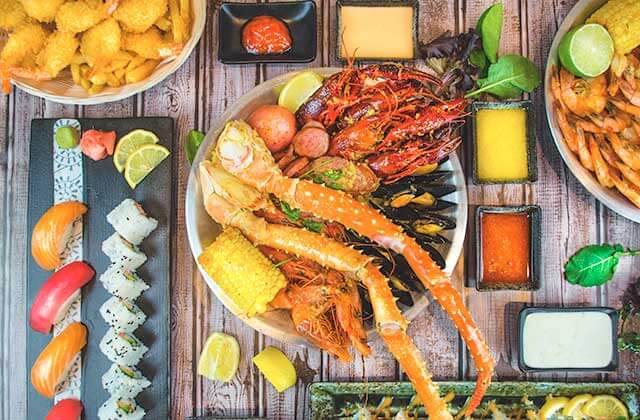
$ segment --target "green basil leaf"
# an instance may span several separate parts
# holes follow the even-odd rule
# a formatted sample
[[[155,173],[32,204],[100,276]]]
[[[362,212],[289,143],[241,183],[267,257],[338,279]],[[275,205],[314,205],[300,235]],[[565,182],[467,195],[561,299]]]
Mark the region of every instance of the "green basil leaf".
[[[601,244],[603,245],[591,245],[584,247],[574,254],[566,263],[564,269],[564,274],[567,281],[572,284],[577,284],[584,287],[598,286],[606,283],[612,279],[619,262],[619,256],[624,254],[624,248],[620,245]]]
[[[294,222],[299,220],[300,216],[300,210],[298,209],[291,208],[287,202],[281,201],[280,203],[281,209],[290,220]]]
[[[488,74],[486,78],[478,80],[478,84],[479,88],[474,91],[467,93],[465,97],[472,97],[484,92],[503,98],[511,98],[520,96],[523,92],[530,92],[540,85],[541,81],[538,69],[531,61],[524,57],[519,55],[506,55],[501,57],[497,62],[489,67]]]
[[[478,21],[477,25],[477,29],[481,37],[483,49],[488,59],[491,63],[496,63],[498,60],[498,54],[503,22],[503,7],[502,3],[496,3],[483,12]]]
[[[488,65],[488,61],[486,56],[483,50],[478,49],[471,51],[469,58],[469,62],[478,69],[478,75],[481,77],[486,77],[487,73]]]
[[[198,150],[205,138],[205,134],[197,130],[191,130],[188,134],[187,139],[185,143],[185,153],[188,160],[191,165],[198,151]]]

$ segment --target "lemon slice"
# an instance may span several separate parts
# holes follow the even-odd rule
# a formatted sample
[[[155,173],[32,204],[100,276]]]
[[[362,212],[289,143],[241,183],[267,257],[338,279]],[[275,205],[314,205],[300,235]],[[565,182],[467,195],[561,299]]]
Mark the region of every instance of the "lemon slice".
[[[147,144],[139,147],[129,156],[126,162],[124,172],[125,179],[132,189],[136,187],[142,180],[170,154],[169,150],[163,146],[155,144]]]
[[[587,416],[600,420],[609,420],[628,419],[629,417],[628,411],[624,404],[616,397],[609,395],[600,395],[594,397],[582,406],[582,412]]]
[[[147,144],[155,144],[159,142],[158,137],[153,133],[146,130],[138,129],[132,131],[121,138],[118,142],[115,149],[113,157],[114,165],[119,172],[123,172],[128,157],[137,149],[141,146]]]
[[[197,373],[212,380],[216,380],[224,382],[228,382],[234,377],[239,365],[240,355],[239,344],[235,338],[227,334],[215,332],[210,335],[205,344],[199,359],[197,369]]]
[[[312,71],[303,71],[293,77],[283,86],[278,98],[278,105],[286,108],[295,113],[298,109],[318,88],[322,86],[323,80],[322,76]]]
[[[253,362],[269,382],[275,387],[278,392],[282,392],[295,384],[297,379],[296,371],[292,363],[281,351],[274,347],[268,346],[261,352],[252,358]]]
[[[565,397],[549,397],[546,401],[540,410],[539,417],[541,420],[554,418],[555,415],[559,414],[562,409],[569,403],[569,399]]]
[[[562,416],[570,416],[574,420],[580,420],[587,419],[581,409],[583,405],[587,402],[592,398],[592,394],[581,394],[573,397],[565,406],[562,411]]]

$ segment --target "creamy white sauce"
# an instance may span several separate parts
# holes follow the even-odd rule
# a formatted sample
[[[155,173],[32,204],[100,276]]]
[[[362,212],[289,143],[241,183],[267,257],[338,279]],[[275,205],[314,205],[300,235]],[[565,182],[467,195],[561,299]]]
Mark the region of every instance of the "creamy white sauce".
[[[591,311],[583,312],[542,312],[532,313],[525,317],[523,332],[523,358],[526,365],[532,368],[604,368],[611,362],[613,355],[612,341],[613,337],[611,318],[606,313]]]

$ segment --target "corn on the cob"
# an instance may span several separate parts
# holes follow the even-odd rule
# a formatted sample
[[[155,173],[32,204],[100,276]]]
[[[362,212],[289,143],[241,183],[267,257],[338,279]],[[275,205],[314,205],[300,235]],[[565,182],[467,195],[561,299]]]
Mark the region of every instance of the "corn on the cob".
[[[234,228],[227,228],[218,237],[198,258],[200,264],[221,289],[225,291],[230,298],[246,316],[251,317],[266,311],[267,305],[286,284],[286,278],[267,258],[244,237],[240,231]]]
[[[614,42],[615,48],[617,54],[627,54],[640,44],[640,1],[636,0],[610,0],[590,16],[586,23],[597,23],[602,25],[607,28]]]

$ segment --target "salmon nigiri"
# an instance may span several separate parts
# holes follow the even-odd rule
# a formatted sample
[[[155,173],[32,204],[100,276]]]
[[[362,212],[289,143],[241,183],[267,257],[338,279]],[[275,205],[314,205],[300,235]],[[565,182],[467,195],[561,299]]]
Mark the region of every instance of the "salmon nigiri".
[[[31,381],[33,386],[39,393],[48,398],[53,398],[57,387],[65,378],[68,373],[68,370],[77,355],[87,343],[87,330],[85,326],[79,322],[75,322],[66,327],[60,334],[54,337],[42,351],[36,360],[31,370]]]
[[[87,211],[86,205],[78,201],[65,201],[57,204],[48,209],[39,220],[35,226],[32,233],[31,244],[32,255],[37,264],[45,270],[54,270],[61,262],[60,255],[64,249],[69,239],[73,222]]]

